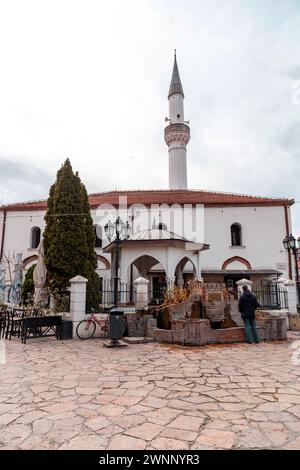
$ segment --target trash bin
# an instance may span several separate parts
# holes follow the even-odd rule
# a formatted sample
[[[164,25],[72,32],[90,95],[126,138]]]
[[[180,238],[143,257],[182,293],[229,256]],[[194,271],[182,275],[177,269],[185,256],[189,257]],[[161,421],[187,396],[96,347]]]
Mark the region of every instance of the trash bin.
[[[73,322],[69,320],[63,320],[61,326],[60,340],[68,340],[73,338]]]
[[[124,329],[124,311],[116,307],[115,307],[110,310],[109,316],[110,328],[109,332],[110,334],[110,338],[112,342],[116,342],[123,337]]]

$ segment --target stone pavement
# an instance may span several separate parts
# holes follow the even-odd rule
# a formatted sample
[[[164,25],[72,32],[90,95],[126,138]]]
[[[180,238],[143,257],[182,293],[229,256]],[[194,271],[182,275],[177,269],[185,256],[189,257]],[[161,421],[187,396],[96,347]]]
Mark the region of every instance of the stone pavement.
[[[23,345],[15,339],[6,343],[7,355],[7,365],[0,365],[0,449],[247,449],[300,449],[300,365],[292,364],[292,340],[300,340],[299,332],[289,335],[289,341],[284,343],[262,343],[258,345],[243,344],[197,348],[154,344],[130,345],[126,348],[105,349],[101,339],[83,341],[56,341],[51,339],[35,340]]]

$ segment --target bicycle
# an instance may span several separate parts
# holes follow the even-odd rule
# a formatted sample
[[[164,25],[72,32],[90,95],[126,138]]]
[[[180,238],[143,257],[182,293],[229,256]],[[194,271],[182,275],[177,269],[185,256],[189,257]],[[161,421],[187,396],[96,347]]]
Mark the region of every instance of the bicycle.
[[[109,315],[104,319],[99,319],[95,314],[93,310],[89,318],[83,320],[78,324],[76,329],[76,333],[79,339],[84,340],[91,338],[94,334],[96,329],[96,323],[100,327],[102,336],[109,336]]]

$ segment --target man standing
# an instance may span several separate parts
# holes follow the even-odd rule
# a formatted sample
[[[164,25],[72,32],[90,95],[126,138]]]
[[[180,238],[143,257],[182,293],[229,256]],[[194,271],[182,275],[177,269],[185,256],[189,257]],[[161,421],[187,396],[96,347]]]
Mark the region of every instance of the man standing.
[[[245,331],[247,343],[252,343],[252,335],[255,342],[259,344],[259,340],[258,333],[256,327],[255,314],[255,310],[260,306],[255,296],[250,291],[247,286],[243,286],[243,293],[239,300],[239,310],[245,326]]]

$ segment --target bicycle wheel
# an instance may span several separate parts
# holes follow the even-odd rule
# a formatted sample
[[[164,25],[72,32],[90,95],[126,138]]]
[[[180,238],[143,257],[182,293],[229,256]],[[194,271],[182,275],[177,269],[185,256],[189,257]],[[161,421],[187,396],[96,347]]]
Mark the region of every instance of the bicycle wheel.
[[[94,334],[95,333],[96,325],[94,321],[92,320],[82,320],[78,325],[76,331],[77,337],[83,340],[91,338]]]

